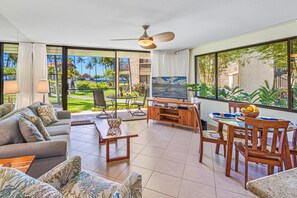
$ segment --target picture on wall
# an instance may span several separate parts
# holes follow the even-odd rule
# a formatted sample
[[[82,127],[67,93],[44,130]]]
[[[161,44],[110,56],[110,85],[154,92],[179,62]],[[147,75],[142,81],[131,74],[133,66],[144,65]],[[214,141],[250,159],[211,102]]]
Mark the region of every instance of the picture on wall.
[[[187,77],[185,76],[174,76],[170,77],[152,77],[152,97],[165,98],[183,99],[187,99],[187,90],[185,86],[187,82]]]

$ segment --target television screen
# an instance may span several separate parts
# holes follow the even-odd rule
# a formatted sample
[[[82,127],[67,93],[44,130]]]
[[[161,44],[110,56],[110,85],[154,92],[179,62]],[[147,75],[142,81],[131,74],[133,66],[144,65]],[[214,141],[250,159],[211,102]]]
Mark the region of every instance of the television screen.
[[[183,99],[187,99],[187,90],[185,86],[187,82],[187,77],[185,76],[175,76],[171,77],[152,77],[152,95],[153,97],[166,98]]]

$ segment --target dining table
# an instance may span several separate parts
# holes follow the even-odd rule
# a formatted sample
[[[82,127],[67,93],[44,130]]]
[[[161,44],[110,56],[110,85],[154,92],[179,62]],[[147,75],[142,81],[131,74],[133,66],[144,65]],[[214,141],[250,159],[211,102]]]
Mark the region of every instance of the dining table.
[[[234,137],[234,133],[235,129],[245,129],[245,124],[244,119],[238,119],[241,117],[240,113],[232,116],[225,117],[214,115],[214,113],[210,113],[209,115],[210,119],[215,121],[218,122],[218,130],[220,131],[224,130],[223,129],[224,124],[227,128],[227,149],[226,158],[225,175],[229,177],[230,176],[231,168],[232,156]],[[283,158],[284,164],[285,171],[292,168],[292,164],[291,162],[289,145],[287,133],[284,134],[283,152],[284,160]],[[292,131],[296,130],[296,126],[292,124],[289,124],[287,131]]]

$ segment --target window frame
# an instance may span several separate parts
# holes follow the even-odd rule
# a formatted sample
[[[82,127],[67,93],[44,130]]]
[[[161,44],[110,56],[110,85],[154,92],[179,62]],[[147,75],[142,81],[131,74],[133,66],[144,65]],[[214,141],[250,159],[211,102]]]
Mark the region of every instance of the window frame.
[[[49,44],[45,46],[48,47],[61,47],[62,49],[62,101],[62,106],[63,110],[67,110],[67,99],[68,91],[67,74],[68,70],[67,67],[68,49],[87,50],[109,51],[113,51],[115,54],[116,61],[117,59],[117,52],[135,52],[146,53],[150,53],[150,51],[141,50],[137,50],[117,49],[106,48],[86,47],[75,46],[59,45],[53,45]],[[4,96],[3,91],[4,81],[3,76],[4,78],[4,71],[3,73],[4,63],[3,64],[4,56],[4,44],[19,44],[15,42],[0,42],[0,104],[4,104]],[[115,81],[116,89],[118,89],[117,78],[115,78]],[[116,76],[118,72],[116,68],[115,67],[115,74]]]
[[[194,69],[195,73],[194,76],[195,84],[199,83],[198,82],[198,58],[202,56],[213,54],[215,54],[215,66],[216,70],[215,77],[215,98],[210,98],[198,96],[195,92],[195,96],[202,99],[227,103],[228,102],[235,102],[231,100],[223,100],[218,98],[218,77],[219,79],[218,72],[218,54],[221,53],[230,51],[234,50],[238,50],[246,48],[255,47],[263,45],[272,44],[280,42],[286,42],[287,44],[287,55],[288,83],[287,90],[288,88],[288,106],[287,108],[271,106],[261,104],[257,104],[258,107],[269,109],[282,111],[289,112],[297,113],[297,109],[293,109],[293,100],[291,76],[291,67],[290,56],[292,47],[291,42],[293,40],[297,39],[297,36],[293,36],[295,37],[291,37],[274,40],[248,45],[226,49],[218,51],[212,51],[210,52],[197,55],[194,56]]]

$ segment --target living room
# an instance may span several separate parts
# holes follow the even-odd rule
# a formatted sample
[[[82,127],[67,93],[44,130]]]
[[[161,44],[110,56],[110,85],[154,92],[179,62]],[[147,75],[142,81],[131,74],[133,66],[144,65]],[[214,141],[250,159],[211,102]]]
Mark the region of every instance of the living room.
[[[191,197],[296,197],[297,146],[297,104],[296,78],[297,70],[297,27],[295,9],[297,4],[294,0],[276,1],[203,1],[157,1],[145,2],[133,0],[125,1],[47,1],[2,0],[0,7],[0,197],[142,197],[146,198]]]

